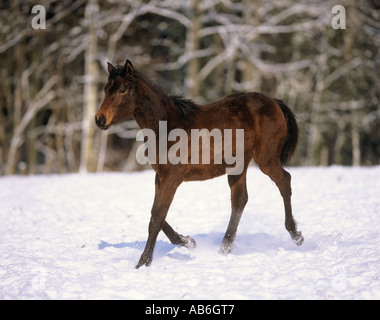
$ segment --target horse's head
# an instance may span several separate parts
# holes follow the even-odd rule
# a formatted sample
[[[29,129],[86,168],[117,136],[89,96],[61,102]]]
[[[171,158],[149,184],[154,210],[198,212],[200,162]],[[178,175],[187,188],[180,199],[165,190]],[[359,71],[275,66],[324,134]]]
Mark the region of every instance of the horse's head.
[[[95,117],[95,122],[100,129],[105,130],[109,128],[111,124],[117,123],[133,115],[134,107],[134,97],[135,83],[134,70],[131,62],[127,59],[124,66],[118,65],[114,67],[111,63],[108,62],[108,70],[109,74],[108,81],[104,89],[105,96],[100,108]]]

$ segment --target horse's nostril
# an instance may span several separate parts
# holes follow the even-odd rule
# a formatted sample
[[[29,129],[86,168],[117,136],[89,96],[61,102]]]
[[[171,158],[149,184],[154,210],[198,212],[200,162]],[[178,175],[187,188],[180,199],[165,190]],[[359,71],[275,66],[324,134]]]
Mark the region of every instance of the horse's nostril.
[[[106,123],[106,119],[104,115],[102,114],[99,119],[101,126],[104,127]]]
[[[106,119],[104,115],[102,114],[98,119],[95,115],[95,121],[98,127],[100,128],[105,127],[106,121]]]

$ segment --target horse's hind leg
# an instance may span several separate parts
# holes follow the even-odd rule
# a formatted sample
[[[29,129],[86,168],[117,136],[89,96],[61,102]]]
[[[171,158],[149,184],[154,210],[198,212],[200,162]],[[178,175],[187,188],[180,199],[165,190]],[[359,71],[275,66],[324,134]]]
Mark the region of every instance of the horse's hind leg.
[[[283,169],[279,161],[278,162],[263,164],[259,164],[261,171],[270,177],[276,184],[280,192],[284,202],[285,212],[285,226],[291,237],[294,242],[298,245],[302,245],[304,239],[301,232],[297,231],[296,223],[292,215],[291,198],[292,191],[291,190],[291,175],[287,171]]]
[[[228,175],[228,181],[231,191],[231,208],[232,210],[230,220],[220,248],[220,253],[225,254],[229,253],[231,250],[236,236],[237,228],[245,206],[248,200],[248,195],[246,185],[246,168],[241,175]]]
[[[194,239],[193,239],[188,236],[184,236],[178,233],[165,221],[165,222],[162,228],[163,232],[164,232],[171,242],[172,244],[179,245],[183,246],[187,248],[194,248],[196,247],[196,243]]]

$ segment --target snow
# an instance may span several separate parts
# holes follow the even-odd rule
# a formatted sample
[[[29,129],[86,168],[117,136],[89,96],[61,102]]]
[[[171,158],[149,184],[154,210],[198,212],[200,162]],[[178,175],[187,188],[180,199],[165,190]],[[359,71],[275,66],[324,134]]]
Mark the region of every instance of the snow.
[[[169,212],[167,220],[179,233],[192,236],[197,241],[197,248],[191,250],[170,244],[164,234],[160,233],[151,268],[134,269],[145,245],[151,205],[154,197],[154,172],[124,173],[78,174],[21,177],[15,176],[0,178],[0,299],[380,299],[380,167],[354,168],[332,166],[327,168],[289,168],[292,178],[294,215],[305,238],[304,244],[299,248],[293,243],[285,229],[282,199],[275,185],[255,167],[250,167],[248,174],[248,190],[250,198],[240,224],[235,245],[230,255],[222,256],[218,252],[230,215],[229,189],[226,177],[200,182],[183,183],[179,188]]]

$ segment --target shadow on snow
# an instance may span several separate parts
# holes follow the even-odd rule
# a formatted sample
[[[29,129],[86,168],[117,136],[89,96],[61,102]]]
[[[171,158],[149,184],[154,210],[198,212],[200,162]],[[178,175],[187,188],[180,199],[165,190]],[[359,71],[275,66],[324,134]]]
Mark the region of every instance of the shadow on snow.
[[[306,239],[303,245],[299,247],[294,244],[290,238],[285,240],[279,237],[265,233],[257,233],[255,234],[245,234],[237,236],[234,246],[232,250],[231,254],[236,255],[243,255],[255,253],[268,253],[281,250],[288,251],[296,251],[305,252],[318,249],[318,245],[315,243]],[[194,259],[195,258],[174,250],[177,248],[181,248],[181,246],[172,244],[168,241],[161,240],[156,242],[155,251],[155,255],[157,258],[167,256],[179,260],[185,261]],[[192,237],[197,242],[197,248],[193,249],[194,251],[198,248],[205,249],[211,249],[216,252],[218,251],[223,239],[224,233],[218,232],[206,234],[199,234]],[[101,250],[111,247],[120,249],[125,248],[131,248],[143,251],[147,241],[122,242],[118,243],[110,243],[101,240],[101,241],[98,245],[98,249]]]

